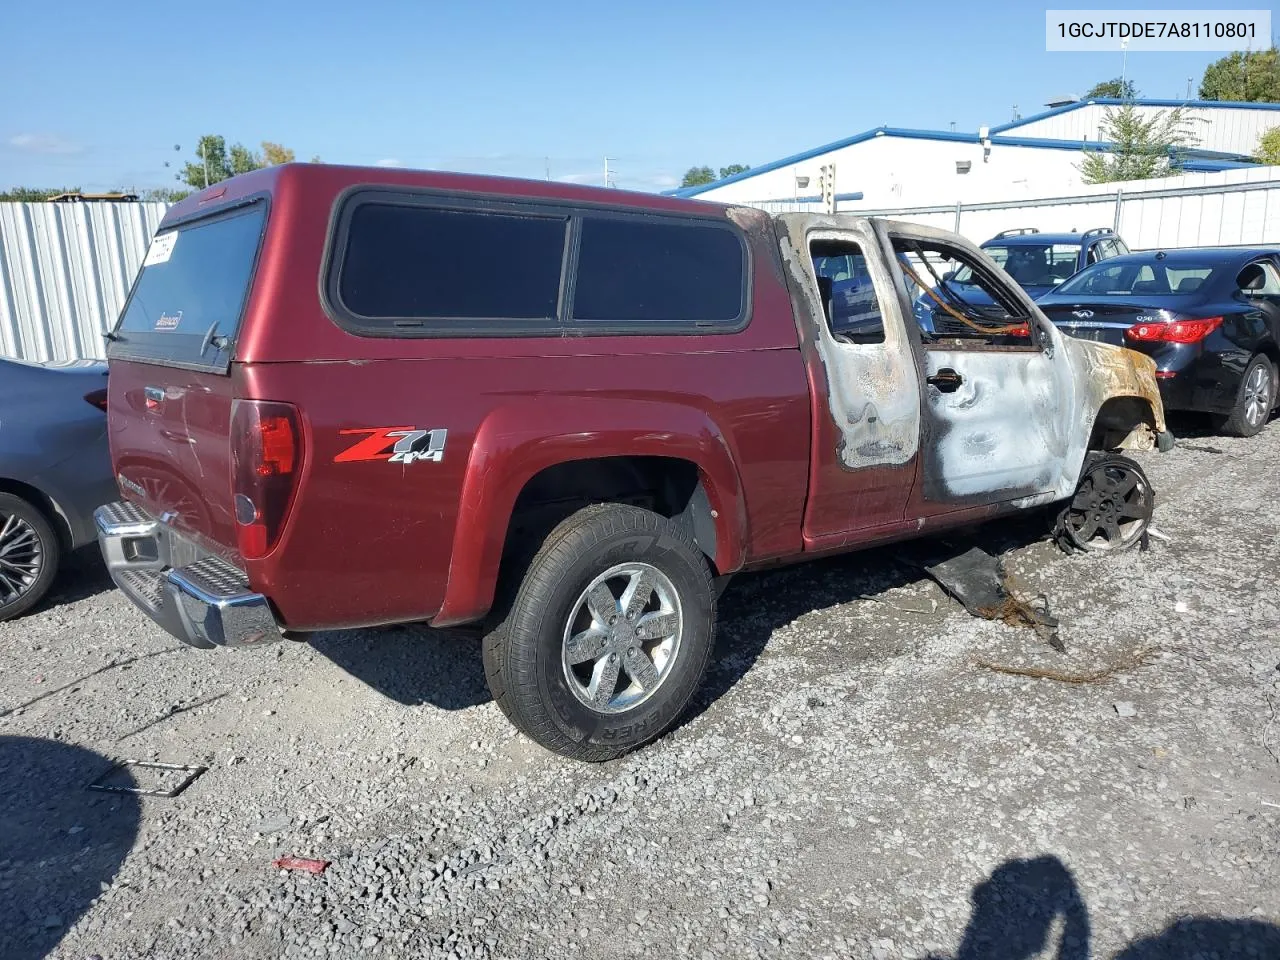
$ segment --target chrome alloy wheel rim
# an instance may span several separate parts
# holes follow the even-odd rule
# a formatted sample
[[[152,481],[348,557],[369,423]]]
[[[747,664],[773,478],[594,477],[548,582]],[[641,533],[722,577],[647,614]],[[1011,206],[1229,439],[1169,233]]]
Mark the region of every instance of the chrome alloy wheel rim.
[[[1245,416],[1251,426],[1258,426],[1264,421],[1270,412],[1271,402],[1271,378],[1265,366],[1259,365],[1254,369],[1245,385]]]
[[[16,601],[30,590],[40,575],[44,562],[44,550],[36,531],[30,524],[15,514],[0,513],[0,607]]]
[[[657,568],[644,562],[618,564],[593,579],[574,604],[562,637],[562,669],[569,688],[580,702],[597,713],[618,713],[635,707],[649,699],[669,676],[678,655],[683,628],[683,614],[678,593],[669,578]]]

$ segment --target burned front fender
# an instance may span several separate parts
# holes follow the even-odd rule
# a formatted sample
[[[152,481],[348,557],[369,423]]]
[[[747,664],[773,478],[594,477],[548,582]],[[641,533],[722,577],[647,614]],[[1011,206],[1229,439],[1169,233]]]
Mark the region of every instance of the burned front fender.
[[[1056,346],[1062,351],[1071,371],[1074,400],[1074,456],[1067,475],[1077,475],[1090,445],[1115,450],[1169,450],[1172,446],[1172,437],[1167,428],[1163,405],[1155,375],[1156,365],[1149,356],[1120,347],[1076,339],[1055,330]]]

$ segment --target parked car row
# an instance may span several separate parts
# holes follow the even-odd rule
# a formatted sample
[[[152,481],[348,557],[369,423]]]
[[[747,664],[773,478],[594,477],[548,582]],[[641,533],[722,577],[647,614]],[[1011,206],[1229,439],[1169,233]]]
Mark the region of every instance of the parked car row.
[[[99,543],[112,579],[149,619],[193,648],[250,647],[317,631],[409,622],[482,625],[484,669],[495,701],[518,728],[546,748],[586,761],[613,758],[670,730],[702,683],[712,656],[718,589],[731,574],[953,529],[1011,512],[1052,505],[1059,540],[1082,550],[1119,551],[1143,541],[1155,501],[1149,479],[1126,451],[1173,448],[1161,394],[1207,375],[1209,347],[1238,367],[1250,400],[1231,428],[1270,413],[1276,326],[1262,308],[1275,260],[1231,254],[1207,267],[1167,254],[1131,254],[1109,230],[1063,237],[1021,230],[978,247],[947,231],[855,216],[787,215],[609,190],[458,175],[299,164],[248,173],[188,198],[168,210],[108,343],[111,466],[87,471],[78,505],[110,499],[94,513]],[[37,484],[84,447],[55,427],[16,436],[37,450],[18,515],[46,558],[83,540],[83,514]],[[1070,337],[1032,297],[1047,275],[1074,321],[1092,303],[1164,285],[1167,314],[1116,314],[1087,336]],[[19,598],[0,614],[28,608],[47,579],[23,532],[5,570]],[[101,462],[105,432],[96,391],[86,407]],[[72,399],[71,372],[39,371]],[[1200,337],[1206,303],[1218,321]]]

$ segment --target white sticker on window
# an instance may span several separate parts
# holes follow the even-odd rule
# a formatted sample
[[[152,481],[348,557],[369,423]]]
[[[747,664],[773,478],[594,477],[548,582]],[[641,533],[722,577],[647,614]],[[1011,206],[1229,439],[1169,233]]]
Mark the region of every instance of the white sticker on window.
[[[143,262],[144,267],[166,262],[170,259],[178,237],[178,231],[170,231],[153,238]]]

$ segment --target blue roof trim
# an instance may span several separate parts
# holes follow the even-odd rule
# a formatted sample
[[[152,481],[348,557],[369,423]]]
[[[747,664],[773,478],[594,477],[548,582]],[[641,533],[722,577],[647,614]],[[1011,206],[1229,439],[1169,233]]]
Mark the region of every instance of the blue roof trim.
[[[664,195],[682,198],[694,197],[702,193],[810,159],[837,150],[879,137],[890,137],[976,144],[982,142],[978,134],[947,131],[937,131],[881,126],[847,138],[789,156],[710,183],[666,191]],[[1084,141],[1041,138],[999,136],[993,131],[990,141],[994,145],[1048,149],[1080,150],[1086,149],[1111,150],[1113,144],[1096,141]],[[1246,161],[1244,155],[1207,151],[1189,150],[1184,155],[1227,161]],[[1280,110],[1280,104],[1270,104],[1266,105]],[[1071,108],[1065,107],[1053,112],[1060,112]],[[1238,165],[1249,165],[1243,162]]]
[[[1218,160],[1189,158],[1181,162],[1181,169],[1194,172],[1219,172],[1227,170],[1246,168],[1257,166],[1256,163],[1232,160]]]
[[[769,202],[790,203],[821,203],[823,198],[819,195],[803,195],[805,196],[787,197],[781,197]],[[849,202],[858,201],[864,199],[864,192],[855,192],[835,194],[834,200],[838,202]]]
[[[1280,103],[1189,100],[1178,100],[1142,98],[1127,100],[1116,98],[1091,98],[1047,110],[1037,114],[991,128],[992,135],[1085,107],[1089,105],[1118,106],[1128,104],[1161,108],[1195,107],[1225,109],[1254,109],[1275,111],[1280,110]]]
[[[887,130],[887,127],[878,127],[859,134],[758,166],[737,174],[706,184],[676,189],[669,194],[676,197],[692,197],[708,190],[744,180],[756,175],[768,172],[842,148],[871,139]]]

